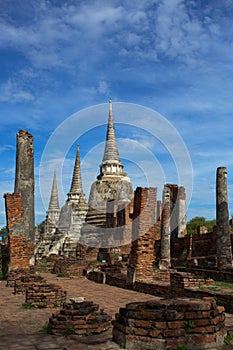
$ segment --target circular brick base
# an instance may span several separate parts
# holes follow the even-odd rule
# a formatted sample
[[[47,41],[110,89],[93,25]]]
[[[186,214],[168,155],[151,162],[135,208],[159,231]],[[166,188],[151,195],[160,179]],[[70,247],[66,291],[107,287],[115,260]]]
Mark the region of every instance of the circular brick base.
[[[108,330],[111,326],[111,317],[102,310],[99,310],[99,305],[95,304],[91,301],[86,301],[78,300],[78,298],[73,298],[70,303],[65,304],[61,310],[57,312],[52,315],[49,320],[50,330],[52,334],[61,334],[66,335],[73,334],[81,336],[85,336],[95,334],[99,334]]]
[[[224,321],[225,319],[224,308],[216,305],[215,298],[206,298],[200,299],[174,299],[127,304],[125,308],[120,308],[115,321],[113,321],[113,340],[120,345],[125,347],[129,350],[148,350],[152,349],[163,350],[176,350],[179,346],[184,345],[190,350],[202,350],[204,349],[215,350],[224,344],[224,338],[226,334]]]

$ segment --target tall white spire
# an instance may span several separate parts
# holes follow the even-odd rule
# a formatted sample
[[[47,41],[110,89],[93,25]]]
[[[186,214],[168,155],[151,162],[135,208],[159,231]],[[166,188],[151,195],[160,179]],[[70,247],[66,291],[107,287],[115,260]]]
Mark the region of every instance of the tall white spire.
[[[56,175],[56,171],[54,171],[54,174],[52,187],[50,199],[48,210],[48,212],[55,210],[59,210],[60,209],[59,204],[58,194],[57,185]]]
[[[109,105],[109,111],[108,124],[106,138],[105,149],[103,158],[102,163],[115,161],[120,162],[120,159],[116,141],[116,137],[114,123],[113,115],[112,110],[112,101],[110,98]]]
[[[101,174],[107,173],[110,174],[121,174],[123,170],[123,166],[120,160],[116,139],[116,136],[114,123],[112,107],[112,101],[110,98],[109,105],[109,113],[107,130],[105,148],[102,162],[100,166]]]
[[[82,183],[81,177],[80,158],[80,151],[79,144],[77,147],[76,156],[73,174],[72,181],[69,193],[68,194],[68,199],[70,200],[74,200],[79,199],[80,195],[83,194]]]
[[[54,171],[54,174],[52,187],[50,199],[49,206],[47,211],[47,215],[52,221],[55,225],[57,223],[59,218],[60,212],[59,202],[58,195],[57,184],[56,175],[56,171]]]

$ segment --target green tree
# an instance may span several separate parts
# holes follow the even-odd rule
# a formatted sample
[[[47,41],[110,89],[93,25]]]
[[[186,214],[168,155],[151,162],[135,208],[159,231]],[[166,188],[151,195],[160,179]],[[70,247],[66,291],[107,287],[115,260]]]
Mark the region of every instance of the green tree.
[[[212,220],[210,220],[206,221],[206,226],[205,224],[206,228],[207,226],[208,232],[212,232],[214,227],[216,224],[216,220],[214,219]]]
[[[204,217],[199,217],[197,216],[193,218],[187,223],[187,233],[190,234],[196,234],[198,226],[206,226],[208,231],[208,232],[212,232],[213,230],[214,225],[216,224],[216,220],[206,220],[206,218]]]
[[[5,226],[1,228],[0,231],[0,240],[3,242],[5,242],[6,239],[8,234],[7,231],[7,230],[6,226]]]

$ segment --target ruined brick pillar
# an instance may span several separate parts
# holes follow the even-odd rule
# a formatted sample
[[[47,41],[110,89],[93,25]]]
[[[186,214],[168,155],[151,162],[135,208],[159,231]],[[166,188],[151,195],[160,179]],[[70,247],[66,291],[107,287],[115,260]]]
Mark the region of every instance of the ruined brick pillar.
[[[16,163],[15,185],[14,192],[16,193],[20,193],[22,197],[22,201],[24,214],[24,220],[25,234],[28,239],[34,239],[34,228],[35,224],[34,215],[34,153],[33,136],[25,130],[20,130],[17,134],[17,140]]]
[[[218,167],[216,175],[216,242],[217,260],[218,268],[222,269],[223,268],[232,267],[232,255],[230,235],[229,216],[228,207],[227,184],[227,171],[226,167]]]
[[[153,277],[155,256],[154,253],[155,229],[155,221],[157,188],[144,188],[138,187],[135,192],[134,203],[134,211],[132,229],[132,239],[133,239],[127,273],[127,283],[133,283],[137,280],[151,280]]]
[[[171,237],[171,191],[170,187],[165,185],[163,191],[163,207],[162,212],[161,233],[161,259],[159,263],[160,270],[161,269],[166,269],[170,267],[171,255],[170,251]]]
[[[34,249],[33,240],[28,240],[25,234],[25,227],[24,214],[21,193],[15,193],[11,194],[7,192],[4,196],[5,200],[6,215],[8,235],[8,248],[9,252],[8,263],[8,272],[13,270],[20,269],[28,269],[30,265],[30,260],[33,254]]]

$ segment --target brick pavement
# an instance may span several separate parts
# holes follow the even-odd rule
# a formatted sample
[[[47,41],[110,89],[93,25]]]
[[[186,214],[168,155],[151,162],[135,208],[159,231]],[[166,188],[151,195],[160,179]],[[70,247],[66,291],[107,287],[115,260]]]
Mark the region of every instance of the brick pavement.
[[[74,336],[65,337],[63,336],[56,336],[45,334],[40,331],[55,309],[22,309],[22,305],[25,301],[25,296],[21,294],[13,295],[13,288],[6,287],[6,281],[0,281],[0,350],[46,350],[51,349],[58,350],[62,350],[66,347],[69,350],[82,350],[86,349],[101,350],[112,350],[119,349],[118,345],[111,341],[111,330],[100,335],[96,336],[89,336],[81,339]],[[54,275],[50,274],[42,274],[48,282],[54,282],[67,291],[67,299],[74,297],[84,296],[88,300],[94,301],[109,314],[114,317],[119,308],[130,302],[137,301],[144,301],[150,299],[157,299],[157,297],[122,289],[107,285],[100,285],[81,277],[75,277],[71,279],[65,278],[58,278]]]
[[[119,346],[111,341],[111,330],[100,335],[80,338],[71,335],[67,337],[63,336],[53,336],[40,331],[55,309],[40,309],[34,310],[32,309],[26,310],[21,307],[25,300],[25,296],[20,294],[16,295],[13,294],[13,288],[5,287],[7,281],[0,281],[0,350],[47,350],[51,349],[56,350],[119,350]],[[42,274],[48,282],[52,282],[60,285],[63,289],[67,291],[68,298],[83,296],[87,299],[95,302],[109,314],[114,317],[119,308],[130,302],[139,301],[154,300],[159,298],[153,296],[122,289],[107,285],[98,284],[81,277],[74,277],[73,279],[63,278],[58,278],[54,275],[50,274]],[[231,314],[227,316],[226,323],[230,328],[233,324]]]

